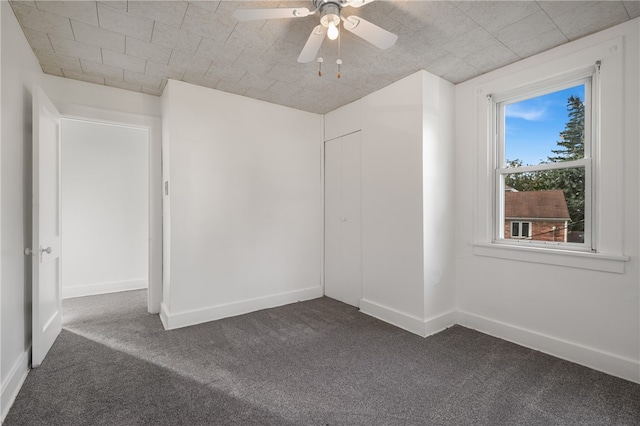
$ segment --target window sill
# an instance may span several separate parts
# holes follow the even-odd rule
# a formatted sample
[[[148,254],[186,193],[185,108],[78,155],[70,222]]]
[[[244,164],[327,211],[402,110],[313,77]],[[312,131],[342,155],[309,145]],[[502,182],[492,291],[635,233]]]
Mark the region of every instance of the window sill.
[[[473,252],[474,255],[537,263],[600,271],[624,274],[625,263],[629,260],[629,256],[610,255],[597,253],[573,251],[555,249],[539,247],[526,247],[495,243],[473,243]]]

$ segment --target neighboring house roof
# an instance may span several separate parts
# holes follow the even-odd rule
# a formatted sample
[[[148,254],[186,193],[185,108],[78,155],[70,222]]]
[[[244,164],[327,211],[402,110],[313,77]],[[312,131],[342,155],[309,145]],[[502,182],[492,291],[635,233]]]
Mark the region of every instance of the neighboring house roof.
[[[570,216],[568,210],[566,201],[562,190],[550,190],[546,191],[535,191],[505,192],[505,218],[532,219],[552,219],[569,220]]]

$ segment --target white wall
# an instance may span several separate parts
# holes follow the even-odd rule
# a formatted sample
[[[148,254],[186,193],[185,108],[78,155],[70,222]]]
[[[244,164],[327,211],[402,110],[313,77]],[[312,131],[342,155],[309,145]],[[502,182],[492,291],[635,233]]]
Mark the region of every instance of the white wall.
[[[457,301],[461,324],[634,381],[640,381],[639,240],[638,148],[639,80],[639,19],[568,44],[456,86],[456,241]],[[629,262],[603,260],[593,255],[586,260],[567,256],[547,255],[549,262],[559,261],[570,266],[546,264],[546,260],[526,252],[520,260],[481,256],[491,249],[473,243],[490,243],[487,222],[491,205],[487,198],[488,178],[491,174],[486,127],[486,94],[535,81],[557,72],[592,64],[602,57],[602,91],[600,172],[598,222],[601,232],[600,249],[606,254],[629,256]],[[610,263],[623,266],[623,274],[589,270]]]
[[[2,67],[1,80],[2,93],[1,102],[1,168],[1,184],[0,193],[2,209],[0,232],[1,237],[0,244],[2,268],[0,278],[0,288],[2,293],[0,351],[1,416],[5,416],[26,375],[28,366],[31,330],[31,313],[30,262],[25,261],[24,248],[31,244],[31,111],[31,95],[32,85],[40,80],[42,72],[20,28],[8,2],[2,1],[0,5],[2,10],[0,30],[2,34],[0,51]]]
[[[362,102],[363,113],[362,156],[362,217],[363,311],[367,312],[371,303],[383,309],[401,312],[406,315],[420,320],[424,320],[423,245],[422,141],[423,131],[423,108],[422,73],[416,73],[364,98]]]
[[[362,299],[360,306],[362,311],[423,336],[434,333],[454,323],[454,315],[453,224],[450,213],[453,208],[452,184],[453,180],[453,85],[426,72],[421,71],[327,115],[325,122],[325,139],[329,140],[362,129]]]
[[[165,277],[164,322],[166,327],[173,328],[272,306],[321,296],[320,270],[322,250],[322,197],[320,176],[321,116],[171,80],[163,95],[164,142],[169,146],[170,168],[165,176],[169,181],[170,229],[170,275]]]
[[[61,129],[61,212],[63,236],[62,242],[63,262],[61,270],[63,298],[143,288],[147,288],[148,263],[148,129],[108,125],[91,122],[63,119]]]
[[[456,207],[454,203],[454,181],[456,165],[454,135],[454,108],[455,94],[453,85],[431,74],[423,72],[422,95],[423,99],[422,167],[423,238],[424,308],[425,336],[439,331],[453,324],[455,320],[455,257],[454,238],[456,224],[451,213]]]

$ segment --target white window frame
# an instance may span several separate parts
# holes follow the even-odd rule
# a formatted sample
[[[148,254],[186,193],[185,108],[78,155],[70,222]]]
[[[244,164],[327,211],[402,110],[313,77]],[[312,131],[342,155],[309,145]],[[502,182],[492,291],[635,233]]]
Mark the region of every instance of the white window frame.
[[[526,239],[531,238],[532,234],[532,223],[533,222],[529,221],[509,220],[510,232],[510,238],[515,239]],[[522,236],[522,225],[524,224],[528,224],[528,232],[526,236]],[[518,223],[518,231],[519,231],[517,236],[514,236],[513,231],[513,224],[516,224],[514,223]]]
[[[492,126],[493,146],[494,151],[493,164],[494,173],[493,178],[493,242],[497,244],[528,246],[570,251],[596,252],[597,233],[594,209],[594,201],[597,196],[594,176],[597,172],[593,154],[599,147],[599,138],[598,119],[600,111],[599,96],[600,87],[599,82],[600,63],[596,62],[593,66],[542,81],[507,92],[488,95],[487,99],[490,104],[490,114],[489,119]],[[559,169],[575,169],[585,168],[585,204],[584,243],[570,243],[533,240],[529,238],[505,238],[504,231],[505,218],[504,209],[505,175],[511,174]],[[511,168],[506,167],[505,148],[505,106],[514,103],[544,95],[582,84],[585,86],[585,127],[584,158],[577,160]]]

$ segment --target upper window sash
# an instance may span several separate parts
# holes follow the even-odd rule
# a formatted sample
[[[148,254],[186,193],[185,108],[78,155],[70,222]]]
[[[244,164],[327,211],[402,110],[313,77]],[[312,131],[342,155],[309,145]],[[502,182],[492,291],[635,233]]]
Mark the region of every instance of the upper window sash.
[[[495,139],[495,169],[506,168],[506,160],[505,151],[506,143],[504,130],[506,117],[505,114],[505,107],[510,104],[536,97],[541,96],[582,84],[585,86],[585,107],[584,128],[585,132],[584,149],[584,158],[592,158],[592,149],[591,149],[593,129],[592,111],[594,106],[593,100],[594,82],[598,69],[594,67],[589,69],[589,74],[586,70],[574,75],[564,77],[562,83],[558,82],[552,82],[548,85],[542,85],[541,88],[539,83],[528,88],[529,90],[520,89],[502,94],[488,96],[488,101],[491,103],[494,117],[493,124],[493,135]]]

